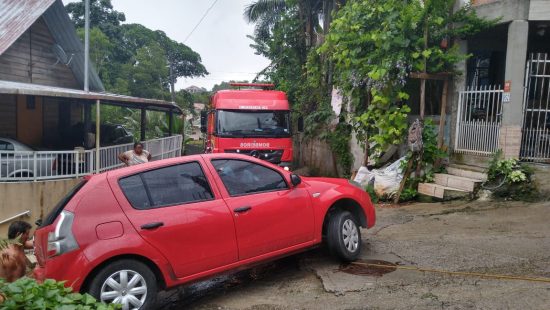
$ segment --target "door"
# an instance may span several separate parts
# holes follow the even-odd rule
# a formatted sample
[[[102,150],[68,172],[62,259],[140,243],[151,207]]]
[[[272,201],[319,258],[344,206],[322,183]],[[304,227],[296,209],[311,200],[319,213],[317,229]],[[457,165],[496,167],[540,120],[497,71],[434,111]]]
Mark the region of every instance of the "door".
[[[223,194],[227,204],[232,211],[235,222],[239,253],[239,259],[241,260],[302,244],[313,240],[314,218],[311,201],[308,194],[303,185],[291,188],[281,173],[264,165],[244,160],[226,159],[213,159],[211,162],[225,190]]]
[[[237,261],[237,246],[232,215],[220,195],[210,184],[200,163],[195,161],[143,172],[123,178],[118,181],[124,197],[119,200],[131,222],[143,238],[162,253],[170,262],[178,278],[180,278],[229,264]]]

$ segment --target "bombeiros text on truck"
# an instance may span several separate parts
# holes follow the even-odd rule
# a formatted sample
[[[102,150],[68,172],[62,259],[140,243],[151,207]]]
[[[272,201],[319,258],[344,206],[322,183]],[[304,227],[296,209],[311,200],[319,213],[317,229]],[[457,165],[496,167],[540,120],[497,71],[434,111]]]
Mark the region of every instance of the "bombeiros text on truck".
[[[231,83],[236,89],[218,91],[212,97],[210,110],[201,112],[201,132],[206,133],[205,148],[206,153],[237,153],[249,155],[285,167],[290,167],[293,159],[293,151],[290,109],[287,97],[285,92],[274,90],[274,84]],[[298,131],[302,131],[303,122],[300,116],[298,123]]]

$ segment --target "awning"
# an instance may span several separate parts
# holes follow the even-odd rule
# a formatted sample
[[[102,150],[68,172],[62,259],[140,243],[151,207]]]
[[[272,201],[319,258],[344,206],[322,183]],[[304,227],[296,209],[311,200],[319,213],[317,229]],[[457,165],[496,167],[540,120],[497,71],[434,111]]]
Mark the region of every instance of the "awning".
[[[172,112],[182,114],[182,110],[174,103],[162,100],[154,99],[150,99],[100,92],[86,92],[82,90],[56,87],[34,84],[6,81],[0,80],[0,94],[23,95],[51,97],[62,98],[68,98],[93,101],[100,100],[102,104],[107,104],[133,108],[144,108],[149,110],[153,110],[165,112]]]

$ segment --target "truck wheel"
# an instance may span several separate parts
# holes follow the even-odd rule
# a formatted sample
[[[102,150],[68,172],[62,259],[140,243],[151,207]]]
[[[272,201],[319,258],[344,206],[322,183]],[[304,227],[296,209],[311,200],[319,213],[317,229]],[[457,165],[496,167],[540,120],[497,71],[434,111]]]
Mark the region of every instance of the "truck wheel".
[[[112,303],[121,304],[123,310],[138,309],[140,310],[153,309],[157,292],[157,282],[154,273],[144,264],[138,261],[126,259],[113,262],[109,264],[99,271],[90,284],[88,292],[100,301],[107,303]]]
[[[361,233],[355,217],[349,211],[341,211],[330,216],[327,229],[327,235],[326,235],[328,247],[331,253],[338,258],[344,261],[355,261],[360,255],[362,243],[361,238]]]

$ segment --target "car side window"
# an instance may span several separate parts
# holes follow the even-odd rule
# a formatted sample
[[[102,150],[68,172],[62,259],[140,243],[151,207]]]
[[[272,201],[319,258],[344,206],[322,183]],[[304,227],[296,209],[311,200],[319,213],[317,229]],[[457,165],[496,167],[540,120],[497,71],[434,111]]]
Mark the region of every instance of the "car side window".
[[[14,145],[12,143],[5,141],[0,140],[0,151],[14,151]]]
[[[203,201],[212,200],[214,197],[207,179],[202,170],[200,164],[196,162],[192,162],[143,172],[139,174],[124,178],[119,181],[122,190],[132,206],[136,209],[143,210]]]
[[[212,160],[213,165],[225,186],[231,196],[236,196],[264,192],[275,191],[289,188],[281,174],[269,168],[262,165],[242,160],[222,159]]]

